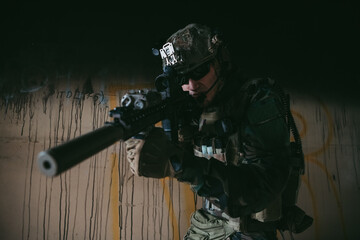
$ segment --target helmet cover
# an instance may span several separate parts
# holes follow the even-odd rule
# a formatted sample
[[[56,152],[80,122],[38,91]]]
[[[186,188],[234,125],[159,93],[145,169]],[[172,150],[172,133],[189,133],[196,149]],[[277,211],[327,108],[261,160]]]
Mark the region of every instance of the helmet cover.
[[[176,70],[176,73],[181,74],[185,74],[189,72],[202,64],[215,58],[219,46],[221,42],[216,35],[213,35],[211,30],[209,27],[202,25],[193,23],[188,25],[184,28],[179,30],[169,37],[166,42],[160,50],[163,66],[163,70],[167,67],[171,67]]]

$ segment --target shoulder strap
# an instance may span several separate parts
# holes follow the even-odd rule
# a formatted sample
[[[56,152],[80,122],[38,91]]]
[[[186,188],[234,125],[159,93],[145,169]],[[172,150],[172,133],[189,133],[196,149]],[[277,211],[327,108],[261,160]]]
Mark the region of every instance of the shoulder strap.
[[[278,85],[279,84],[274,83],[274,90],[278,93],[280,97],[286,113],[286,115],[288,126],[290,130],[294,137],[295,142],[291,143],[291,147],[292,155],[293,155],[297,158],[299,162],[297,164],[299,168],[300,172],[300,174],[304,174],[305,165],[304,160],[304,156],[302,146],[302,141],[292,114],[290,108],[290,98],[289,94],[285,94],[284,90]]]

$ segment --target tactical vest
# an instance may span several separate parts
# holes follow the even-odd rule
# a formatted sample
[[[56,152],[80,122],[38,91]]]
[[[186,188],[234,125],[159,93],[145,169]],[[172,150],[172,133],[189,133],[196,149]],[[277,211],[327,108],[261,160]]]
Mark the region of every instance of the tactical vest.
[[[285,111],[282,113],[287,121],[289,131],[293,134],[295,141],[290,144],[292,154],[290,160],[292,169],[287,186],[283,192],[282,196],[277,199],[265,209],[250,216],[241,219],[241,224],[238,220],[225,215],[217,205],[212,204],[211,200],[205,200],[204,207],[214,214],[228,219],[232,222],[239,222],[241,231],[248,232],[263,230],[272,230],[277,228],[283,230],[290,230],[293,232],[299,232],[303,231],[311,225],[313,219],[304,214],[302,210],[296,207],[297,195],[300,184],[299,178],[304,172],[304,160],[300,138],[293,118],[290,111],[288,96],[284,94],[283,90],[279,87],[270,79],[253,79],[243,84],[239,94],[233,98],[223,106],[208,109],[202,113],[199,122],[199,134],[194,137],[194,155],[198,157],[211,158],[215,159],[226,165],[230,164],[237,166],[248,163],[242,147],[242,138],[239,124],[240,124],[252,95],[260,85],[265,85],[272,88],[280,97]],[[293,222],[289,223],[289,219],[293,218],[295,214],[303,214],[302,221],[295,223]]]

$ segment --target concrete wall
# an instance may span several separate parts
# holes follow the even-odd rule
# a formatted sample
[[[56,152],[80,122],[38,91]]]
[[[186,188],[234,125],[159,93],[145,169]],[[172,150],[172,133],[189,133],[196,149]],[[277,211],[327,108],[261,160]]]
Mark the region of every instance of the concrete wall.
[[[170,179],[157,180],[134,177],[129,170],[129,166],[124,158],[124,148],[121,142],[117,143],[59,176],[52,178],[45,177],[38,169],[36,161],[38,152],[57,145],[82,134],[102,126],[105,121],[109,120],[108,111],[119,104],[120,98],[126,89],[147,88],[152,87],[151,83],[139,77],[127,80],[120,76],[113,77],[97,74],[90,78],[69,73],[59,73],[46,81],[35,81],[35,84],[20,85],[16,90],[2,91],[0,130],[0,239],[181,239],[189,225],[190,214],[201,205],[201,199],[196,198],[186,185]],[[306,160],[306,172],[303,177],[299,196],[299,205],[310,215],[314,217],[314,224],[305,232],[294,237],[297,239],[357,239],[360,235],[360,230],[357,226],[360,210],[357,206],[360,199],[360,127],[360,105],[338,96],[305,93],[289,87],[292,98],[291,107],[302,138]],[[7,89],[5,82],[2,89]]]

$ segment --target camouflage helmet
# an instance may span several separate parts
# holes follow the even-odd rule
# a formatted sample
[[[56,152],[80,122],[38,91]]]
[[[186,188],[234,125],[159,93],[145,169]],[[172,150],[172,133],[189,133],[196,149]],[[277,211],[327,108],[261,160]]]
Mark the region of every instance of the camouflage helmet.
[[[162,59],[162,65],[165,72],[166,67],[171,67],[179,74],[185,74],[189,72],[202,64],[215,58],[219,47],[221,45],[221,41],[216,34],[213,34],[212,30],[208,27],[200,24],[192,23],[181,29],[176,32],[167,39],[167,41],[160,50],[160,54]]]

